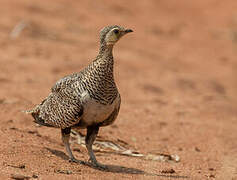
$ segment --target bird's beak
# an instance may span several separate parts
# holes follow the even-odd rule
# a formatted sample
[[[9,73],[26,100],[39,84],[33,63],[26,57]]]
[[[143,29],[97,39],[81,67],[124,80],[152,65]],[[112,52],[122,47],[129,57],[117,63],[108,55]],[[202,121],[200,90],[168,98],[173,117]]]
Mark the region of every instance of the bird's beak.
[[[127,33],[133,32],[134,31],[130,29],[126,29],[125,31],[125,35]]]

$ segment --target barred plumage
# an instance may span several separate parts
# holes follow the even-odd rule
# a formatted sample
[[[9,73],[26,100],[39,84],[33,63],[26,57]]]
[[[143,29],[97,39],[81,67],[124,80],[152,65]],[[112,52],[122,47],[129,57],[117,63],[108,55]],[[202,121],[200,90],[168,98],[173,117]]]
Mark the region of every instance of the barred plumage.
[[[100,50],[98,55],[92,63],[80,72],[65,77],[56,82],[56,84],[52,87],[51,92],[48,97],[44,100],[32,110],[26,113],[31,113],[34,118],[36,123],[47,126],[57,127],[62,129],[62,137],[68,153],[71,160],[76,161],[70,150],[69,141],[70,128],[87,128],[87,137],[86,139],[87,147],[92,163],[98,167],[104,167],[97,162],[94,155],[91,147],[94,140],[99,129],[99,126],[103,126],[111,124],[116,118],[118,114],[121,100],[114,80],[113,69],[114,62],[112,52],[113,46],[123,35],[133,31],[116,25],[117,26],[110,26],[103,28],[100,34]]]

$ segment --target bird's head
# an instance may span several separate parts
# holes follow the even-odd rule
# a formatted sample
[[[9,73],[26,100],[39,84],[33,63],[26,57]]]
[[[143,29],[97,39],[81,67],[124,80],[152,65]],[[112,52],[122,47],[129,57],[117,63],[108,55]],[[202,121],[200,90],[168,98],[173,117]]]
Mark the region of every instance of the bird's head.
[[[124,29],[126,28],[119,26],[116,25],[112,26],[108,26],[103,28],[100,32],[100,40],[102,45],[111,46],[112,46],[123,36],[128,33],[129,33],[134,31],[130,29]]]

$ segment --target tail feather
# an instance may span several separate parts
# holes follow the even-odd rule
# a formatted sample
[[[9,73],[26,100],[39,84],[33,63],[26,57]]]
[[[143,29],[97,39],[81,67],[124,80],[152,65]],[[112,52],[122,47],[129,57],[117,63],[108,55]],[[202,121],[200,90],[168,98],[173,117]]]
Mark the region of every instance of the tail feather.
[[[36,106],[36,107],[30,110],[22,110],[22,112],[27,114],[38,113],[39,111],[39,105]]]
[[[30,110],[23,110],[22,112],[26,113],[27,114],[31,114],[34,119],[34,122],[40,125],[50,127],[55,127],[47,123],[45,123],[45,120],[40,117],[39,116],[39,110],[40,112],[39,106],[41,105],[39,105],[34,108]]]
[[[50,127],[55,127],[51,125],[50,124],[46,123],[45,122],[42,118],[39,117],[38,113],[31,113],[32,117],[35,119],[34,122],[40,125]]]
[[[22,110],[21,112],[28,114],[30,114],[34,112],[33,110]]]

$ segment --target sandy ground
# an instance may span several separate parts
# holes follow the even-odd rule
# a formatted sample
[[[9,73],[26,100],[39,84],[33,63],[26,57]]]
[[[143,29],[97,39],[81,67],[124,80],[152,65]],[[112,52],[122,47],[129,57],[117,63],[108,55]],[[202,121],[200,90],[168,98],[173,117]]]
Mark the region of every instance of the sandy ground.
[[[181,0],[177,1],[167,0],[115,1],[104,0],[86,1],[58,0],[59,1],[1,0],[0,5],[1,16],[0,21],[0,115],[1,119],[0,130],[0,179],[8,179],[17,174],[43,179],[196,179],[208,179],[233,180],[237,179],[237,110],[237,60],[237,1],[233,0],[228,1],[206,0],[195,1]],[[143,158],[123,156],[111,153],[96,153],[97,157],[100,162],[118,167],[123,166],[125,170],[117,173],[100,171],[82,165],[68,163],[64,148],[61,142],[60,130],[43,127],[37,127],[30,116],[23,114],[21,110],[30,109],[48,95],[50,89],[59,78],[80,70],[93,60],[98,51],[98,34],[101,27],[116,24],[135,30],[124,38],[114,47],[115,69],[116,81],[121,93],[122,99],[121,111],[117,120],[113,126],[101,128],[99,135],[105,139],[112,141],[120,139],[126,143],[135,150],[145,154],[156,153],[177,154],[180,158],[180,162],[163,162],[147,160]],[[86,149],[73,143],[72,148],[77,158],[86,161],[88,157]],[[129,174],[128,168],[133,168],[139,174]],[[152,174],[141,174],[139,170]],[[61,174],[65,171],[70,174]]]

